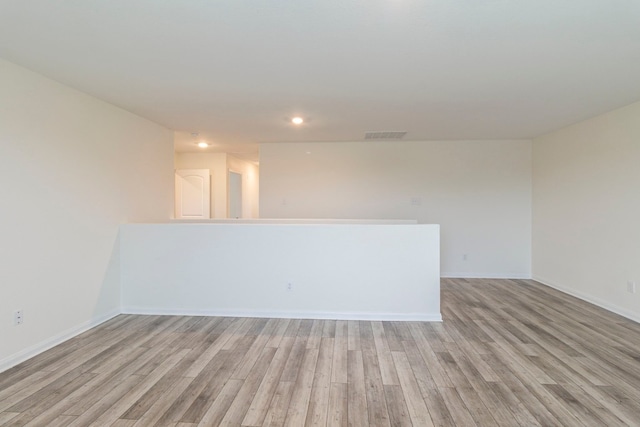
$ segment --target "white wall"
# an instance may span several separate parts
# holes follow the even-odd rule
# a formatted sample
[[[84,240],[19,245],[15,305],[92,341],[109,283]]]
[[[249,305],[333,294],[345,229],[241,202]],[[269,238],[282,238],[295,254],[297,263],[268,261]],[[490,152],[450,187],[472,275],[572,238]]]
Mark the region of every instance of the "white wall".
[[[535,279],[564,290],[634,319],[640,322],[640,102],[533,140],[533,273]],[[627,281],[636,281],[638,290],[636,294],[627,293]]]
[[[173,210],[172,133],[162,127],[10,63],[0,60],[0,235],[0,371],[5,368],[120,311],[119,272],[117,268],[118,224],[133,221],[165,221]],[[24,309],[24,324],[13,326],[13,311]]]
[[[122,300],[125,313],[313,318],[399,320],[440,320],[440,292],[438,226],[406,224],[198,224],[128,224],[121,227],[121,268],[123,291]],[[286,288],[291,282],[292,290]]]
[[[242,174],[242,218],[259,218],[259,175],[258,166],[250,162],[243,160],[231,155],[227,156],[227,166],[229,170]]]
[[[242,186],[243,218],[258,218],[258,166],[225,153],[188,152],[184,153],[175,153],[175,169],[209,169],[211,174],[211,218],[228,218],[228,169],[242,174]]]
[[[416,219],[423,223],[441,224],[441,268],[443,276],[474,277],[530,277],[531,219],[531,141],[506,141],[353,142],[349,143],[261,143],[260,158],[260,213],[262,218],[349,218]]]

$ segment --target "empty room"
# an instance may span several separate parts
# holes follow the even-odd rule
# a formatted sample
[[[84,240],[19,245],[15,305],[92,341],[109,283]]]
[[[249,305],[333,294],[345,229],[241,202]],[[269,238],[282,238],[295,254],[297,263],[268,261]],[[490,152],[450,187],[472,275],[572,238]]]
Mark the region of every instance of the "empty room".
[[[100,1],[0,0],[0,426],[639,426],[640,417],[640,3],[627,0],[510,1],[432,0],[219,1],[123,0]]]

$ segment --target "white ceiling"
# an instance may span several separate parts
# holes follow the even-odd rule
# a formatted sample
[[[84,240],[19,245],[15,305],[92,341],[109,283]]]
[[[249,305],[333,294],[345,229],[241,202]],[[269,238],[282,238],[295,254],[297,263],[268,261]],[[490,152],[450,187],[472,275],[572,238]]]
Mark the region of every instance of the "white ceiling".
[[[0,57],[98,97],[177,131],[177,149],[196,151],[195,139],[214,143],[214,147],[253,156],[260,141],[362,141],[365,131],[407,131],[406,140],[531,138],[640,99],[640,0],[161,0],[0,0]],[[309,120],[297,129],[286,120],[298,113]]]

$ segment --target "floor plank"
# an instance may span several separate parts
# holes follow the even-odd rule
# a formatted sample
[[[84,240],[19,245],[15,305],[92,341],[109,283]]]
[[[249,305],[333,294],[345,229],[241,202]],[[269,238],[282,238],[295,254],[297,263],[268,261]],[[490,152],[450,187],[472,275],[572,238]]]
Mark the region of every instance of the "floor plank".
[[[185,427],[221,425],[264,426],[448,426],[639,425],[640,416],[640,324],[530,280],[486,279],[442,279],[442,323],[209,317],[120,315],[0,374],[0,426],[157,426]]]

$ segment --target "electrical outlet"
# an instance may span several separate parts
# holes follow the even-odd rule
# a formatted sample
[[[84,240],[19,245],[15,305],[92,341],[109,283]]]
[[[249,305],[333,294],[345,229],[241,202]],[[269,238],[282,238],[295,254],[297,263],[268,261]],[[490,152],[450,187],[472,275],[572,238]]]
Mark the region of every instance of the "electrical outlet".
[[[24,317],[23,310],[18,310],[14,312],[14,325],[16,326],[22,324],[24,320]]]
[[[292,292],[293,291],[293,287],[292,283],[288,283],[286,288],[288,292]]]
[[[632,294],[636,293],[636,282],[634,281],[627,281],[627,292],[632,293]]]
[[[463,261],[467,261],[468,257],[468,254],[463,254],[462,259]]]
[[[411,205],[414,206],[421,206],[422,204],[422,199],[419,197],[412,197],[410,200]]]

